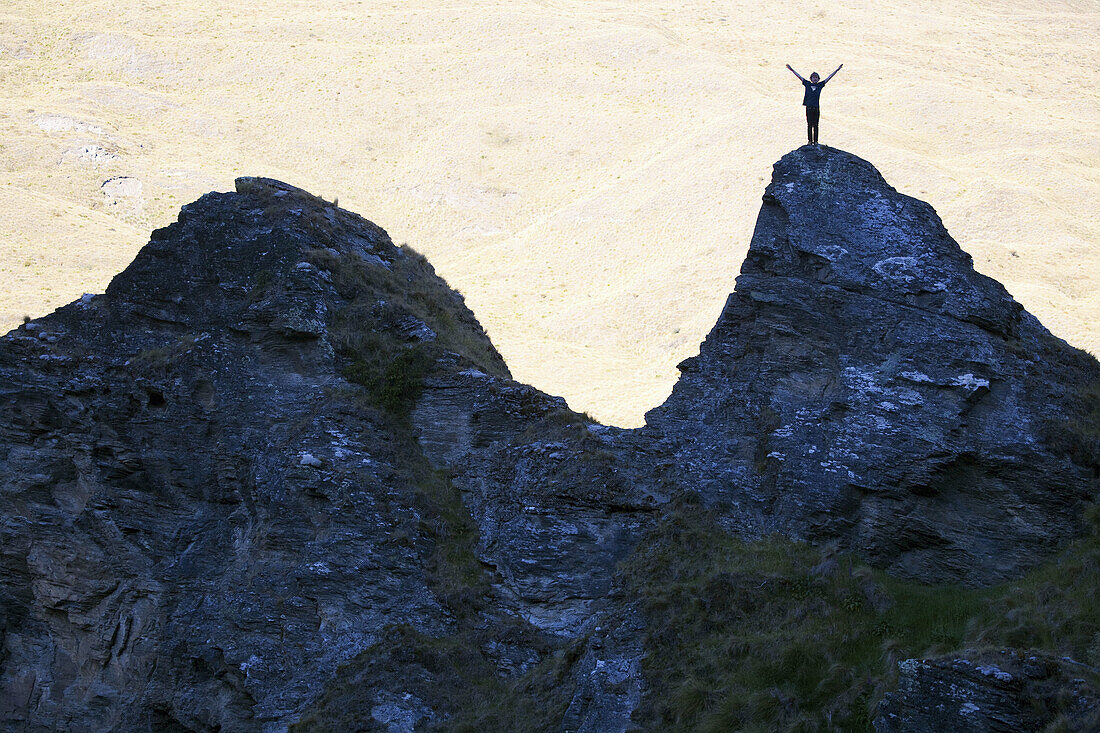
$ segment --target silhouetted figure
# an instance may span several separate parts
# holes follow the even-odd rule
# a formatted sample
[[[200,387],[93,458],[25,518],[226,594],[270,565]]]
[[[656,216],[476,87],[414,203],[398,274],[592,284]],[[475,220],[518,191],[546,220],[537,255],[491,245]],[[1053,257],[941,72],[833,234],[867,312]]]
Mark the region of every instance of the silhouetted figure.
[[[786,68],[792,72],[802,83],[805,88],[803,104],[806,108],[808,143],[815,146],[818,141],[818,126],[820,115],[819,97],[822,87],[843,67],[843,63],[823,81],[816,72],[811,74],[809,80],[805,79],[788,64]]]

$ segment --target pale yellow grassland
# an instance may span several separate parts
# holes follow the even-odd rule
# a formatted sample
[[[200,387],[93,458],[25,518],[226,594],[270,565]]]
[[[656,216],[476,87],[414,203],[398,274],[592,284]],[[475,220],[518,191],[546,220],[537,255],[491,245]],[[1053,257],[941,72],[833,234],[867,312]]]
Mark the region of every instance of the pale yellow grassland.
[[[690,355],[715,321],[745,254],[771,163],[805,140],[800,84],[783,67],[788,62],[805,75],[846,66],[822,93],[821,141],[871,160],[899,190],[930,202],[982,272],[998,279],[1057,335],[1096,353],[1100,348],[1100,213],[1100,98],[1096,87],[1100,9],[1098,2],[915,2],[854,0],[815,3],[594,1],[306,2],[287,0],[196,2],[5,0],[0,15],[0,329],[105,287],[156,228],[172,221],[179,207],[209,190],[229,190],[236,175],[276,176],[360,213],[425,254],[474,309],[518,379],[567,398],[571,406],[614,424],[633,425],[673,387],[676,362]],[[112,197],[100,185],[117,175],[138,180],[118,183]]]

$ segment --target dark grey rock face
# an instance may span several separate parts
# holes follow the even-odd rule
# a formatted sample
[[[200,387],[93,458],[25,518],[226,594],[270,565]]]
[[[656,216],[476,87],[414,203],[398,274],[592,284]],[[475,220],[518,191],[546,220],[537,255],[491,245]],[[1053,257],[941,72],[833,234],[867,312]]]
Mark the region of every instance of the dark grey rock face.
[[[1100,382],[1097,363],[1053,338],[994,282],[976,273],[928,205],[896,193],[865,160],[819,147],[795,151],[777,164],[743,272],[721,318],[667,401],[635,432],[593,424],[555,398],[516,382],[465,304],[414,251],[395,247],[379,227],[290,186],[266,179],[241,179],[234,194],[211,194],[182,209],[178,223],[159,231],[104,295],[85,298],[0,338],[0,722],[17,730],[286,730],[447,730],[456,727],[625,732],[647,689],[642,675],[646,621],[620,570],[674,497],[699,493],[733,531],[839,541],[902,576],[979,585],[1014,576],[1077,533],[1081,506],[1094,495],[1100,467],[1080,389]],[[902,687],[883,706],[879,726],[919,720],[955,662],[904,667]],[[1069,685],[1055,674],[1045,689]]]
[[[627,432],[591,423],[569,411],[561,399],[550,398],[529,387],[474,371],[429,381],[413,415],[421,444],[429,458],[454,470],[454,481],[479,529],[478,558],[500,574],[507,594],[513,596],[516,612],[537,627],[552,633],[574,635],[599,622],[592,606],[610,594],[616,564],[630,552],[655,510],[668,499],[667,493],[654,492],[646,452]]]
[[[1093,732],[1100,727],[1100,694],[1080,676],[1088,670],[1070,661],[1002,651],[926,660],[909,659],[899,663],[898,690],[887,695],[880,705],[874,724],[875,733],[904,733],[910,731],[956,731],[960,733],[986,733],[1057,729]]]
[[[421,445],[432,460],[449,468],[478,529],[477,559],[492,570],[494,594],[501,610],[560,640],[583,640],[585,649],[574,665],[571,682],[575,687],[561,723],[562,731],[627,731],[642,694],[640,616],[616,586],[616,566],[630,554],[667,499],[671,482],[652,469],[659,455],[629,432],[594,424],[568,410],[563,401],[514,382],[471,371],[429,381],[413,415]]]
[[[679,365],[683,375],[666,403],[647,414],[648,432],[671,446],[684,484],[699,490],[708,502],[724,507],[731,528],[750,533],[777,531],[812,540],[839,539],[897,574],[933,582],[959,581],[978,586],[1014,576],[1077,532],[1082,502],[1095,496],[1097,467],[1060,449],[1048,426],[1074,409],[1073,387],[1096,379],[1096,362],[1054,338],[996,282],[973,271],[971,258],[951,239],[930,205],[895,192],[869,163],[842,151],[805,146],[777,162],[737,286],[698,355]]]
[[[365,403],[360,390],[342,377],[348,340],[359,332],[345,321],[417,319],[385,295],[392,288],[434,291],[433,312],[476,345],[488,364],[441,352],[438,371],[474,368],[507,371],[462,301],[413,254],[399,249],[375,225],[273,181],[242,179],[235,194],[212,194],[183,209],[178,223],[160,231],[105,293],[15,330],[0,342],[0,630],[0,720],[21,730],[279,729],[321,690],[339,665],[371,645],[394,623],[437,635],[452,623],[425,575],[432,544],[416,483],[422,460],[394,426],[398,421]],[[355,293],[349,270],[375,280],[374,291]]]

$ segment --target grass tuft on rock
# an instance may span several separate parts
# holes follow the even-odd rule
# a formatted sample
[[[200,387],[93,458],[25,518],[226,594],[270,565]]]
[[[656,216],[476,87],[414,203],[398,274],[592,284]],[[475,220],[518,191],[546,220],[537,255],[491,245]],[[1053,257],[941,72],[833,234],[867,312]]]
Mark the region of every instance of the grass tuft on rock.
[[[411,319],[425,324],[435,336],[429,342],[440,350],[457,354],[471,365],[495,376],[509,376],[506,365],[471,312],[467,309],[460,295],[449,287],[422,255],[407,247],[402,247],[393,262],[369,261],[355,254],[339,254],[327,249],[312,249],[306,259],[320,269],[329,273],[338,291],[350,301],[333,325],[337,348],[354,360],[365,355],[365,347],[377,347],[380,337],[397,344],[401,343],[400,326]]]
[[[507,368],[480,325],[464,305],[462,298],[437,276],[426,259],[407,247],[395,252],[390,246],[378,250],[393,261],[385,261],[380,256],[320,248],[309,250],[306,260],[329,276],[338,292],[349,302],[329,322],[329,332],[345,378],[364,387],[371,405],[399,418],[407,418],[436,362],[448,354],[461,365],[476,367],[493,375],[508,376]]]
[[[1078,465],[1090,471],[1094,479],[1100,479],[1100,382],[1095,379],[1097,360],[1092,355],[1078,349],[1065,349],[1065,344],[1051,337],[1044,342],[1045,351],[1040,356],[1052,363],[1061,362],[1062,374],[1058,384],[1047,384],[1042,386],[1056,391],[1052,396],[1049,417],[1041,423],[1039,433],[1042,439],[1052,451],[1065,456]]]
[[[430,371],[434,362],[434,357],[428,348],[420,345],[403,346],[394,344],[379,336],[374,339],[365,339],[375,341],[374,348],[364,348],[354,353],[355,359],[342,370],[345,378],[366,388],[370,401],[377,407],[399,417],[405,417],[413,407],[423,387],[424,379]]]
[[[425,461],[417,481],[417,502],[423,516],[422,529],[435,545],[427,567],[428,581],[436,595],[452,614],[461,621],[472,621],[483,606],[483,601],[490,588],[486,570],[475,555],[479,534],[478,528],[462,500],[460,493],[451,482],[447,472],[430,468]]]
[[[1082,384],[1072,390],[1060,416],[1049,419],[1041,427],[1041,436],[1055,452],[1066,456],[1075,463],[1091,470],[1095,479],[1100,477],[1100,381],[1087,384]]]

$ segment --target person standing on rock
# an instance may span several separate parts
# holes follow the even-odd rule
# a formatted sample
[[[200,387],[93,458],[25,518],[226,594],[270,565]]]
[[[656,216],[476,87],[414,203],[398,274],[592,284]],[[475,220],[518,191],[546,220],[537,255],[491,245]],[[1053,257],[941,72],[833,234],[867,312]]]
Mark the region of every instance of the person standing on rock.
[[[787,63],[786,68],[792,72],[802,83],[805,88],[803,104],[806,109],[808,144],[817,145],[818,131],[818,126],[820,114],[819,100],[821,89],[843,66],[843,64],[822,81],[816,72],[811,74],[809,80],[805,79]]]

